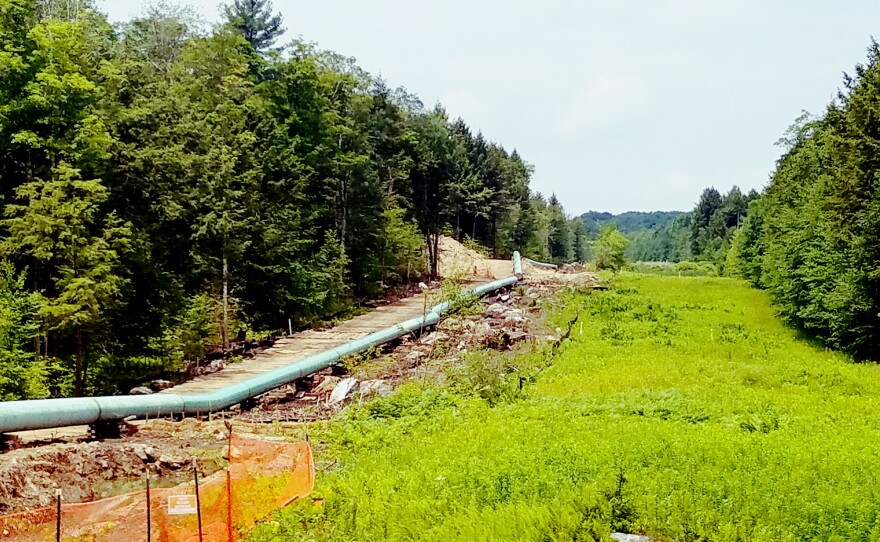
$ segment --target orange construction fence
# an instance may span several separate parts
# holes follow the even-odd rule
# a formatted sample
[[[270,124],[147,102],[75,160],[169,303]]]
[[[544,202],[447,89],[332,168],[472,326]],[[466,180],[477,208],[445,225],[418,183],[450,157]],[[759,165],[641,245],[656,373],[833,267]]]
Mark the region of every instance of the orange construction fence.
[[[53,542],[57,540],[72,542],[110,542],[142,540],[152,542],[233,542],[238,540],[260,520],[274,511],[310,494],[314,485],[314,464],[311,449],[307,442],[279,442],[243,437],[233,434],[230,439],[228,468],[199,481],[197,496],[194,482],[169,488],[144,490],[87,503],[61,505],[60,524],[56,505],[0,517],[0,541]]]

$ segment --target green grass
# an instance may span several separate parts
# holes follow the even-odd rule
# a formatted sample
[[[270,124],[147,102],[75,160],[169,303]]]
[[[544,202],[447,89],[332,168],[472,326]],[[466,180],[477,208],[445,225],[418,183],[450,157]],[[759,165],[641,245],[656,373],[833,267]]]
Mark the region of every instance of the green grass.
[[[316,430],[320,460],[338,460],[338,467],[319,477],[316,495],[326,499],[322,508],[300,503],[254,531],[254,541],[561,541],[606,540],[612,530],[649,534],[658,540],[727,541],[880,540],[880,374],[874,365],[851,363],[845,356],[828,352],[800,339],[776,319],[765,294],[733,279],[621,276],[612,291],[573,295],[557,318],[563,323],[582,302],[587,303],[570,337],[546,369],[520,392],[492,405],[476,395],[425,385],[407,385],[389,399],[374,401]],[[510,382],[549,362],[547,350],[515,359],[520,372],[504,377]]]
[[[717,266],[711,262],[699,261],[701,262],[685,261],[675,263],[671,262],[659,261],[654,262],[648,261],[639,261],[631,263],[627,267],[629,270],[636,273],[666,276],[689,277],[716,277],[720,275]]]

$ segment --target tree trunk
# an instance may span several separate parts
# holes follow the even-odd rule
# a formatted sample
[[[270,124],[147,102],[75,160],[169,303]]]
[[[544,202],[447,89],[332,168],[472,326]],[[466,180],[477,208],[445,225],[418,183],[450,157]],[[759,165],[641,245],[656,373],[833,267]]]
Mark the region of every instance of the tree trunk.
[[[81,326],[77,326],[76,331],[76,352],[75,359],[74,382],[74,390],[76,396],[84,396],[85,392],[86,366],[84,351],[83,331]]]
[[[348,173],[346,173],[345,178],[342,182],[340,189],[340,221],[339,225],[340,241],[342,248],[344,254],[346,252],[347,230],[348,197]]]
[[[432,271],[432,278],[437,281],[438,275],[439,247],[439,233],[434,233],[436,234],[432,234],[433,240],[433,248]]]
[[[434,233],[426,234],[426,243],[428,251],[429,267],[429,271],[431,280],[437,280],[438,276],[439,238],[439,234]]]
[[[228,336],[229,338],[228,329],[228,261],[225,255],[224,255],[222,263],[223,269],[223,286],[222,301],[223,307],[221,333],[224,352],[227,351],[229,343]]]
[[[498,258],[497,241],[497,217],[493,214],[491,224],[492,246],[492,251],[493,257]]]
[[[434,260],[433,253],[433,248],[432,244],[430,240],[430,234],[425,234],[425,245],[427,249],[428,263],[428,271],[430,279],[434,279],[432,270],[433,268],[432,264]]]

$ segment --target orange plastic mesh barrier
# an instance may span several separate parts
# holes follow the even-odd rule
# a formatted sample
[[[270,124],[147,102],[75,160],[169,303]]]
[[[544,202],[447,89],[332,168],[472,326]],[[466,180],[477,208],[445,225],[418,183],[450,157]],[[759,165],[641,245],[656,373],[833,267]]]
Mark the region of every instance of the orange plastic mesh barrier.
[[[258,521],[274,511],[310,494],[314,484],[314,465],[310,445],[306,442],[275,442],[233,436],[231,442],[229,468],[199,481],[202,541],[207,542],[230,542],[238,540]],[[61,508],[61,540],[72,542],[110,542],[148,540],[146,491],[138,491],[93,502],[78,504],[63,504]],[[196,511],[194,482],[172,488],[154,489],[150,491],[150,540],[154,542],[199,542],[198,515]],[[57,507],[47,507],[0,517],[0,541],[51,542],[56,541]]]

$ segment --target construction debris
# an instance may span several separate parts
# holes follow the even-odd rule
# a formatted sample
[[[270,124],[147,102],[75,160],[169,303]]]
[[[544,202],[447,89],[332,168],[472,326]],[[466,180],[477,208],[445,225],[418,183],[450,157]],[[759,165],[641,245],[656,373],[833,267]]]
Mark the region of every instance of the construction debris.
[[[369,380],[361,382],[358,392],[359,396],[363,398],[367,398],[375,396],[381,397],[385,397],[393,393],[393,387],[388,383],[385,380]]]
[[[359,380],[349,377],[351,378],[346,378],[340,381],[333,390],[328,400],[328,404],[333,405],[341,402],[349,398],[358,390]]]
[[[169,388],[173,387],[174,384],[168,380],[156,379],[158,380],[153,380],[150,384],[150,389],[156,392],[162,391]]]
[[[149,395],[153,393],[149,388],[143,387],[135,387],[129,391],[130,396],[131,395]]]

